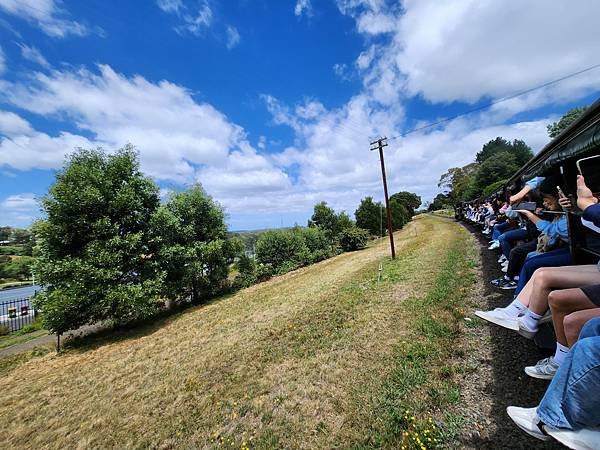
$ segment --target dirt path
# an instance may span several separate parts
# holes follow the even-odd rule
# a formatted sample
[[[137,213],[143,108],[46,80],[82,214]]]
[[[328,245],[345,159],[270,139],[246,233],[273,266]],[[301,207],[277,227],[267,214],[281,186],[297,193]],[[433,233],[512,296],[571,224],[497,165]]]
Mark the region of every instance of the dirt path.
[[[466,356],[463,363],[467,367],[462,384],[463,407],[457,413],[463,416],[467,422],[457,448],[474,449],[558,449],[563,447],[556,443],[546,443],[530,437],[516,427],[506,413],[506,407],[510,405],[532,407],[539,403],[548,385],[547,381],[539,380],[528,377],[523,371],[524,366],[534,363],[548,354],[541,351],[531,342],[524,339],[516,333],[494,325],[488,324],[471,314],[476,308],[485,310],[506,306],[512,299],[512,291],[505,291],[494,288],[489,281],[502,275],[497,262],[498,253],[487,250],[488,242],[481,233],[469,225],[464,226],[473,233],[479,247],[479,282],[471,298],[471,310],[467,313],[473,320],[470,327],[464,327]]]

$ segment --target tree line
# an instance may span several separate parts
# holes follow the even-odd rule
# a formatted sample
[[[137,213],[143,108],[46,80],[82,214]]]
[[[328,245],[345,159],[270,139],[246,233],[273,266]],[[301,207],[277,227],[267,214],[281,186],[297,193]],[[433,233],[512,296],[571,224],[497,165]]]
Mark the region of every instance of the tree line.
[[[438,185],[443,191],[435,197],[428,207],[430,211],[450,207],[458,203],[488,196],[504,186],[510,177],[533,157],[533,153],[530,147],[523,141],[517,139],[510,141],[501,137],[497,137],[483,145],[482,149],[476,154],[475,161],[464,166],[451,168],[441,176]],[[587,107],[578,107],[570,110],[563,115],[561,119],[547,126],[548,137],[554,138],[576,121],[587,109]]]
[[[111,155],[99,150],[80,149],[70,155],[41,202],[46,218],[35,223],[32,228],[35,238],[35,275],[44,289],[34,300],[42,315],[44,327],[58,334],[88,324],[103,322],[122,324],[147,318],[164,309],[166,303],[199,303],[220,294],[244,287],[299,267],[317,262],[343,252],[364,248],[369,238],[382,235],[381,216],[385,217],[385,208],[370,197],[363,199],[355,212],[356,223],[345,212],[337,213],[324,202],[317,203],[306,227],[264,231],[252,243],[256,255],[249,255],[242,241],[227,231],[224,209],[197,184],[182,192],[173,192],[161,203],[157,184],[141,172],[137,153],[130,145]],[[422,200],[409,191],[392,195],[390,202],[394,230],[399,229],[410,219]]]

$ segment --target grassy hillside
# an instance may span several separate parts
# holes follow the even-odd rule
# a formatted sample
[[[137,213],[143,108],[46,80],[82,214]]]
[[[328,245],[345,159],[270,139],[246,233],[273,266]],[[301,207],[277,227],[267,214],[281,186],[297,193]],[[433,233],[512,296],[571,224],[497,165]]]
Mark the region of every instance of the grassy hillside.
[[[434,448],[450,442],[452,430],[444,410],[459,399],[458,385],[453,381],[452,344],[457,337],[462,298],[471,284],[469,252],[472,247],[466,231],[448,220],[422,215],[397,234],[397,261],[387,258],[387,241],[378,241],[366,250],[342,255],[242,291],[237,294],[187,311],[160,324],[106,340],[102,338],[65,352],[0,364],[0,391],[2,395],[0,446],[6,448],[129,448],[133,447],[172,448],[375,448]]]

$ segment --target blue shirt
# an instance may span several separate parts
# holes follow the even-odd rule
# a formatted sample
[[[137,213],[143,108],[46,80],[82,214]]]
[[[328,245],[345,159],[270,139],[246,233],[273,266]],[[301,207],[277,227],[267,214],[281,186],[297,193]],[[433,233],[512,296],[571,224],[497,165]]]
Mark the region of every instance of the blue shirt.
[[[566,215],[562,215],[560,218],[551,222],[546,220],[541,220],[536,223],[536,226],[539,231],[549,237],[548,245],[551,246],[556,244],[559,240],[568,241],[569,236],[568,233],[568,228]]]
[[[600,203],[598,204],[592,205],[586,208],[583,214],[583,218],[586,220],[591,221],[595,225],[599,227],[600,227]]]

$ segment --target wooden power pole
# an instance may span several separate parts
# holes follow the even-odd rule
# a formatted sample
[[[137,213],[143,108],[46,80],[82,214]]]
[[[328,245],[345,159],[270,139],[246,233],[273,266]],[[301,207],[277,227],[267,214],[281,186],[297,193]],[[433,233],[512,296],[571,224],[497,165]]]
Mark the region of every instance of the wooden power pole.
[[[382,176],[384,191],[386,209],[388,233],[389,235],[392,259],[395,259],[395,250],[393,234],[393,230],[391,216],[391,212],[389,204],[388,192],[383,151],[384,147],[388,146],[386,137],[382,137],[377,140],[370,143],[371,146],[370,151],[379,150],[380,161],[381,165]]]

